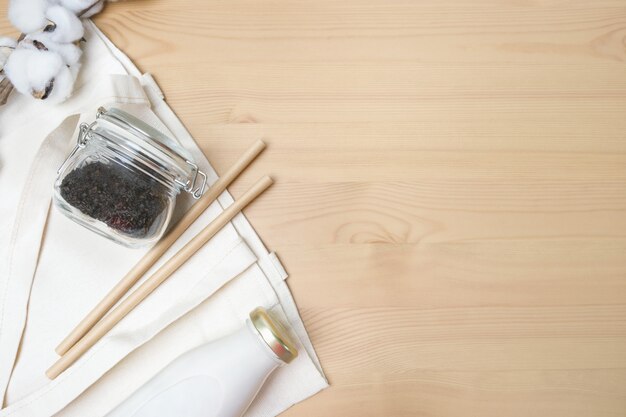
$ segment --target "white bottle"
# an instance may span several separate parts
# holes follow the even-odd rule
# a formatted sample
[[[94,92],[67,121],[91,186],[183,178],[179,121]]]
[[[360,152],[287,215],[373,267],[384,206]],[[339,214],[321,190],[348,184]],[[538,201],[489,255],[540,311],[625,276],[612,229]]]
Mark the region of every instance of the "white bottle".
[[[250,313],[250,317],[243,328],[231,335],[194,349],[178,357],[111,412],[106,417],[240,417],[246,410],[270,374],[278,367],[292,361],[297,355],[297,351],[280,325],[270,317],[265,309],[259,307]]]

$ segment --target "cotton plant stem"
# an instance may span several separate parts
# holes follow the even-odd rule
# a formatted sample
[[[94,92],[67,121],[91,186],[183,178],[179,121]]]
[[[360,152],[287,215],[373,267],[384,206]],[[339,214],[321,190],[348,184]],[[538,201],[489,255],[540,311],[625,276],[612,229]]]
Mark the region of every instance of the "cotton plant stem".
[[[158,260],[204,211],[241,173],[263,150],[266,146],[263,141],[258,140],[249,148],[223,176],[219,178],[191,208],[175,226],[156,244],[142,258],[87,315],[70,333],[59,345],[55,350],[61,357],[88,332],[130,289]]]
[[[5,77],[0,82],[0,106],[4,105],[7,101],[9,96],[13,89],[14,88],[9,79]]]
[[[211,223],[200,232],[133,292],[128,295],[124,300],[92,328],[51,367],[45,372],[49,379],[54,379],[69,367],[118,323],[142,301],[156,289],[230,221],[236,215],[246,206],[270,186],[273,182],[270,177],[265,176],[256,183],[237,200],[227,208]]]
[[[5,105],[11,93],[14,89],[13,85],[5,74],[4,77],[0,83],[0,106]],[[23,33],[21,33],[17,40],[17,44],[23,41],[26,35]],[[2,71],[0,68],[0,74]]]

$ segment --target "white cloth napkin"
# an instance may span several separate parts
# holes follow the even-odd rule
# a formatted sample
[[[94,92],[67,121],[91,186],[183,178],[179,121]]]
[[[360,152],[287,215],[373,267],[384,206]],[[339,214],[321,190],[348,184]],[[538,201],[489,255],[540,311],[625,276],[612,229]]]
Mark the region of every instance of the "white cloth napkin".
[[[196,346],[216,339],[241,327],[250,310],[260,305],[270,308],[291,326],[301,354],[294,362],[274,373],[245,416],[274,416],[328,386],[285,281],[286,274],[275,254],[268,252],[244,216],[237,217],[73,366],[54,381],[49,381],[43,372],[58,358],[53,348],[145,252],[120,247],[68,220],[49,204],[57,167],[74,144],[77,122],[94,119],[96,107],[112,104],[133,113],[176,139],[191,152],[212,183],[218,177],[188,133],[165,102],[152,77],[144,75],[89,21],[86,32],[85,63],[75,95],[61,106],[47,107],[14,94],[0,112],[0,187],[3,197],[0,201],[0,251],[3,261],[0,279],[0,394],[4,399],[0,417],[103,416],[177,356]],[[234,200],[226,191],[191,227],[165,255],[165,260]],[[189,199],[180,199],[179,215],[190,205]]]

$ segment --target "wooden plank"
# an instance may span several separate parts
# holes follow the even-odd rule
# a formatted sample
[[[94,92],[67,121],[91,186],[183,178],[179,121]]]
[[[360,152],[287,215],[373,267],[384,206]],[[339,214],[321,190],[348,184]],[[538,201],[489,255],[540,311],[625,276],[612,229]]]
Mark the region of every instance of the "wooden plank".
[[[626,260],[623,255],[624,239],[580,239],[542,240],[530,238],[525,240],[493,240],[452,243],[436,243],[426,242],[414,245],[345,243],[312,245],[292,244],[279,245],[277,250],[293,278],[289,281],[301,307],[310,309],[350,307],[364,309],[370,307],[382,308],[386,306],[429,309],[452,308],[467,309],[477,307],[557,307],[613,306],[626,304],[626,281],[623,276]]]
[[[626,50],[624,46],[626,6],[623,0],[546,0],[527,2],[508,0],[380,0],[254,1],[151,0],[114,3],[95,21],[143,70],[152,72],[172,106],[220,173],[256,138],[265,136],[269,149],[232,189],[236,195],[262,174],[272,174],[278,183],[246,213],[268,246],[277,252],[290,273],[289,282],[332,387],[289,410],[284,416],[340,415],[347,417],[547,416],[623,416],[626,409],[626,256]],[[6,20],[0,19],[0,32],[11,33]],[[5,15],[6,1],[0,1],[0,15]]]

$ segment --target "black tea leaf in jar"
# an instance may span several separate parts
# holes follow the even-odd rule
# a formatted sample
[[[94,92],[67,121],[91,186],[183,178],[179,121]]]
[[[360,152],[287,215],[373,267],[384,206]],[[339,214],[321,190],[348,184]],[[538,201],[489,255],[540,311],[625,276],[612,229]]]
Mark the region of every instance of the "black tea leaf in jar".
[[[126,169],[116,164],[105,164],[101,162],[92,162],[76,169],[63,178],[60,187],[60,194],[67,202],[83,213],[123,233],[138,237],[146,236],[159,215],[163,212],[166,206],[166,200],[161,189],[161,185],[152,180],[134,176]]]
[[[206,176],[193,162],[191,155],[175,141],[132,115],[115,108],[106,109],[100,108],[94,122],[90,124],[83,123],[80,127],[77,144],[59,169],[55,185],[54,201],[59,210],[70,219],[99,234],[128,247],[140,247],[155,243],[163,236],[171,219],[178,195],[183,191],[198,199],[206,187]]]

